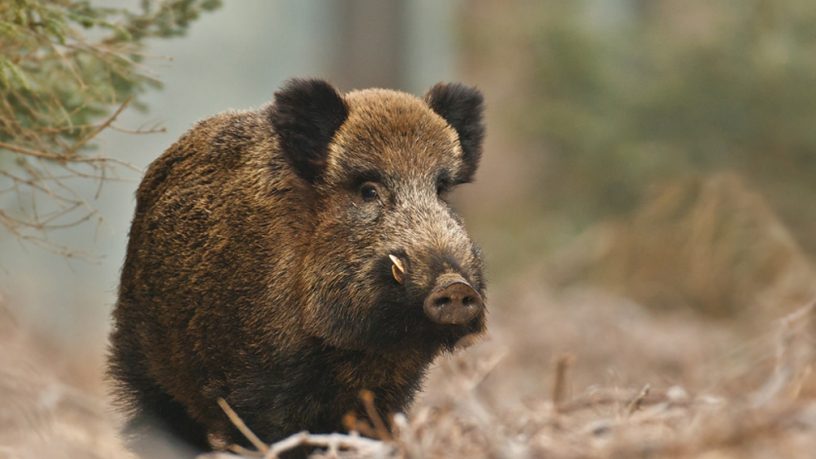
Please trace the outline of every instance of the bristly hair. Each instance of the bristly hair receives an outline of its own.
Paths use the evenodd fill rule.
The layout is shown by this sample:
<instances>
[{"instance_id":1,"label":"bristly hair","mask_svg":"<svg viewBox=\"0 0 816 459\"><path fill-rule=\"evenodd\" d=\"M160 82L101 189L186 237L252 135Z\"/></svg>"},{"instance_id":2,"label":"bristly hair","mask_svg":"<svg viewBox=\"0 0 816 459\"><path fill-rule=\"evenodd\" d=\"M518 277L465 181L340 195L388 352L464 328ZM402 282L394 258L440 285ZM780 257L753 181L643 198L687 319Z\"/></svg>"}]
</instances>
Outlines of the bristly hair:
<instances>
[{"instance_id":1,"label":"bristly hair","mask_svg":"<svg viewBox=\"0 0 816 459\"><path fill-rule=\"evenodd\" d=\"M483 97L480 91L472 87L457 83L438 83L430 89L425 96L425 100L434 112L441 116L457 131L462 149L465 168L457 179L461 182L467 182L472 181L482 153L482 144L485 132L483 121Z\"/></svg>"},{"instance_id":2,"label":"bristly hair","mask_svg":"<svg viewBox=\"0 0 816 459\"><path fill-rule=\"evenodd\" d=\"M337 90L326 81L317 79L292 79L285 84L282 89L275 93L275 102L269 109L267 115L279 140L281 149L285 157L301 178L313 183L321 174L325 168L328 152L328 147L335 133L347 118L348 114L347 104Z\"/></svg>"}]
</instances>

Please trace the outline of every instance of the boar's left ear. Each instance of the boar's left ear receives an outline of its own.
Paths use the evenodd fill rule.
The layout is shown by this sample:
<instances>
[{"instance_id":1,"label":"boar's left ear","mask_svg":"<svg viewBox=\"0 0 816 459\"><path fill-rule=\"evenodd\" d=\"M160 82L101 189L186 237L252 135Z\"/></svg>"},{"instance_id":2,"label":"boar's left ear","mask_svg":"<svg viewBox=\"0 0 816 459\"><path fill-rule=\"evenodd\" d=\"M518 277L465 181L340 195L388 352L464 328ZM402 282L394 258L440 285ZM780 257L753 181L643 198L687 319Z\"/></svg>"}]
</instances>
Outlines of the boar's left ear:
<instances>
[{"instance_id":1,"label":"boar's left ear","mask_svg":"<svg viewBox=\"0 0 816 459\"><path fill-rule=\"evenodd\" d=\"M319 177L325 168L329 145L335 133L347 118L348 108L345 101L335 88L325 81L317 79L291 79L275 95L274 104L269 108L268 117L279 140L280 147L284 156L299 176L312 183Z\"/></svg>"},{"instance_id":2,"label":"boar's left ear","mask_svg":"<svg viewBox=\"0 0 816 459\"><path fill-rule=\"evenodd\" d=\"M471 181L476 171L482 152L482 143L484 135L483 114L483 96L478 90L472 87L457 83L438 83L430 89L425 96L425 100L432 110L444 118L457 132L463 153L464 168L459 179L465 182Z\"/></svg>"}]
</instances>

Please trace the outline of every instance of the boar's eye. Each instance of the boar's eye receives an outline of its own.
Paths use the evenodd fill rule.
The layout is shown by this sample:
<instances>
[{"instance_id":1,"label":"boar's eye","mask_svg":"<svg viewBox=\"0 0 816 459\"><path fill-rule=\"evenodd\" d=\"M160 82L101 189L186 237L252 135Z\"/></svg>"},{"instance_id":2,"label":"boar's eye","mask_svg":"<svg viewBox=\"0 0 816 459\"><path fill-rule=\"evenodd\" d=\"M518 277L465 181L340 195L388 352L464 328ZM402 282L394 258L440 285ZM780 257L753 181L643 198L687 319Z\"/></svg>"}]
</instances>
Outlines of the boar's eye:
<instances>
[{"instance_id":1,"label":"boar's eye","mask_svg":"<svg viewBox=\"0 0 816 459\"><path fill-rule=\"evenodd\" d=\"M377 200L379 196L377 188L375 184L370 182L366 182L360 186L359 192L362 199L366 202L371 202Z\"/></svg>"}]
</instances>

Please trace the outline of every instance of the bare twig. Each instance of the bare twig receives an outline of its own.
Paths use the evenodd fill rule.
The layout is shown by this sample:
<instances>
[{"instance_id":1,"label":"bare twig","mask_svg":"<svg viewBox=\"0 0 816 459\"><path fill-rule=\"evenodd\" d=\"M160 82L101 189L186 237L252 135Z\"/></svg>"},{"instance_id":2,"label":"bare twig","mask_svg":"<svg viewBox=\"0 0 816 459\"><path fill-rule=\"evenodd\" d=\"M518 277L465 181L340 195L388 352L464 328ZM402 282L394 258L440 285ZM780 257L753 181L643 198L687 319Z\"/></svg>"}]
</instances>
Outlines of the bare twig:
<instances>
[{"instance_id":1,"label":"bare twig","mask_svg":"<svg viewBox=\"0 0 816 459\"><path fill-rule=\"evenodd\" d=\"M301 446L310 446L318 448L343 449L348 449L356 451L363 457L388 457L394 453L394 448L383 442L376 440L353 435L336 434L310 434L307 432L300 432L273 444L265 454L264 459L276 459L283 453Z\"/></svg>"},{"instance_id":2,"label":"bare twig","mask_svg":"<svg viewBox=\"0 0 816 459\"><path fill-rule=\"evenodd\" d=\"M263 442L251 431L237 414L222 397L217 400L220 407L239 431L244 435L247 440L249 440L258 451L265 453L269 450L268 446Z\"/></svg>"},{"instance_id":3,"label":"bare twig","mask_svg":"<svg viewBox=\"0 0 816 459\"><path fill-rule=\"evenodd\" d=\"M556 411L559 411L564 398L567 384L567 374L569 369L574 361L574 357L570 354L566 354L561 356L557 359L556 364L552 393L552 400L553 406Z\"/></svg>"},{"instance_id":4,"label":"bare twig","mask_svg":"<svg viewBox=\"0 0 816 459\"><path fill-rule=\"evenodd\" d=\"M64 156L74 157L80 149L86 146L88 142L94 138L102 131L111 125L130 103L133 98L129 97L124 100L114 112L107 118L90 131L73 145L68 151L64 152Z\"/></svg>"},{"instance_id":5,"label":"bare twig","mask_svg":"<svg viewBox=\"0 0 816 459\"><path fill-rule=\"evenodd\" d=\"M391 435L386 425L375 406L373 392L364 389L360 394L360 398L362 401L368 417L375 429L378 438L385 441L391 440Z\"/></svg>"},{"instance_id":6,"label":"bare twig","mask_svg":"<svg viewBox=\"0 0 816 459\"><path fill-rule=\"evenodd\" d=\"M642 404L644 399L648 396L651 390L651 386L646 383L635 398L633 398L627 406L626 412L629 417L638 410L639 410Z\"/></svg>"}]
</instances>

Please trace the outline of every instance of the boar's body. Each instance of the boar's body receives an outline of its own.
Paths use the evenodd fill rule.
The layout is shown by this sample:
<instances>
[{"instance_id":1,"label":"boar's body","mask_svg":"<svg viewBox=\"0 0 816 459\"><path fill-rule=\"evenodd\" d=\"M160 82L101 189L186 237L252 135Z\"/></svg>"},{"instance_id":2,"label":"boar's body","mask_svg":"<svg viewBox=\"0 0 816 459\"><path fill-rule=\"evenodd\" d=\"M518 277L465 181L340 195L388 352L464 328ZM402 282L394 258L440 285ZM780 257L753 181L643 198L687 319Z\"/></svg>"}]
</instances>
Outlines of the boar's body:
<instances>
[{"instance_id":1,"label":"boar's body","mask_svg":"<svg viewBox=\"0 0 816 459\"><path fill-rule=\"evenodd\" d=\"M419 386L427 365L442 351L451 350L459 338L484 330L483 314L467 315L467 320L449 320L427 313L429 292L449 288L438 280L459 275L458 289L472 289L475 299L484 294L480 255L456 217L437 193L471 179L479 159L481 138L481 96L472 89L458 85L438 85L422 100L394 91L368 90L341 95L320 80L294 80L276 95L276 102L259 110L221 114L199 123L151 165L139 188L111 337L110 375L116 380L120 398L131 412L130 428L136 432L157 424L198 448L243 442L215 401L223 397L262 439L271 442L298 431L328 432L342 430L341 420L350 410L360 413L359 394L363 388L373 391L378 409L385 413L403 410ZM406 278L398 283L388 254L403 260Z\"/></svg>"}]
</instances>

